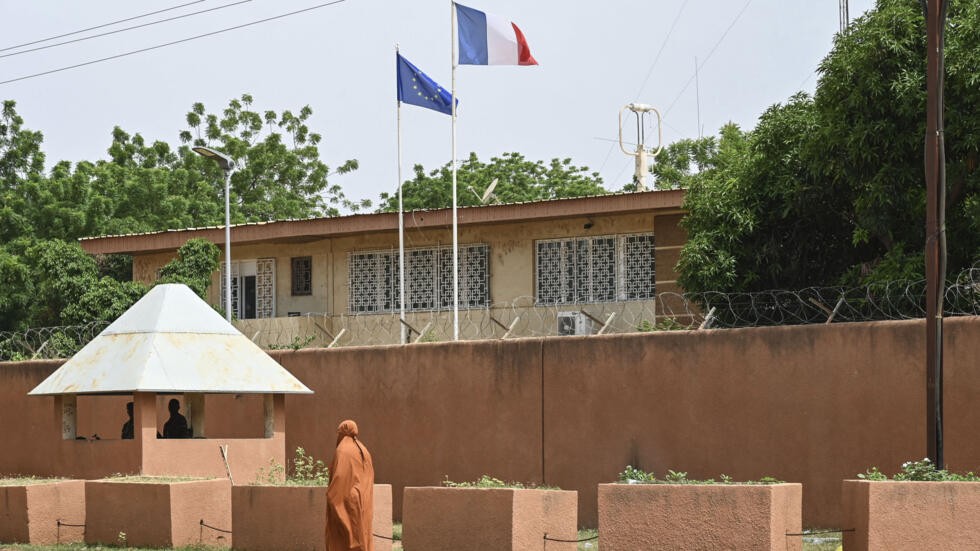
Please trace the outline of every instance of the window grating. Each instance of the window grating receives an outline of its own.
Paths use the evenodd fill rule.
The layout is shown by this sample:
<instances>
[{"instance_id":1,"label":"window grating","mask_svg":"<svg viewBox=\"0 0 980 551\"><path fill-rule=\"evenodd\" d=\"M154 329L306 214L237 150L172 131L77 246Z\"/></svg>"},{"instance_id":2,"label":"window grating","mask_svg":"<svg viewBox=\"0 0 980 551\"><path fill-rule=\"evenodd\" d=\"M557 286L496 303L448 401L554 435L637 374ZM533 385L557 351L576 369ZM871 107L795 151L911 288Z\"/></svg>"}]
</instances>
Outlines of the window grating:
<instances>
[{"instance_id":1,"label":"window grating","mask_svg":"<svg viewBox=\"0 0 980 551\"><path fill-rule=\"evenodd\" d=\"M292 292L292 296L303 296L312 294L312 259L309 255L305 257L295 257L291 259L291 270Z\"/></svg>"},{"instance_id":2,"label":"window grating","mask_svg":"<svg viewBox=\"0 0 980 551\"><path fill-rule=\"evenodd\" d=\"M349 254L349 313L373 313L397 311L400 306L398 255L397 251L374 251ZM406 250L405 274L406 286L406 311L444 310L452 308L452 247L435 247ZM488 246L484 244L460 246L459 305L464 308L486 307L489 303L489 291Z\"/></svg>"},{"instance_id":3,"label":"window grating","mask_svg":"<svg viewBox=\"0 0 980 551\"><path fill-rule=\"evenodd\" d=\"M543 304L609 302L620 300L644 300L653 298L655 290L654 251L654 239L652 234L609 236L536 241L536 303Z\"/></svg>"}]
</instances>

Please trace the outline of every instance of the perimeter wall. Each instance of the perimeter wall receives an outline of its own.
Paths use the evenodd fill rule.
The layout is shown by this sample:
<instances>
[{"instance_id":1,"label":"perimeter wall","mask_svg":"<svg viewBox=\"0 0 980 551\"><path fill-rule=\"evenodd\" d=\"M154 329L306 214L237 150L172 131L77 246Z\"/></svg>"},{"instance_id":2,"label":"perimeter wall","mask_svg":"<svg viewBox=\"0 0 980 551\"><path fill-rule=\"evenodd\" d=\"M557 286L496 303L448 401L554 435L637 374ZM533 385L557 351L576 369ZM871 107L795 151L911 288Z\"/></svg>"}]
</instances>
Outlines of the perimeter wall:
<instances>
[{"instance_id":1,"label":"perimeter wall","mask_svg":"<svg viewBox=\"0 0 980 551\"><path fill-rule=\"evenodd\" d=\"M287 458L298 445L329 463L339 421L354 418L375 460L377 482L393 484L395 517L400 517L402 487L476 479L481 475L579 490L580 525L596 525L596 484L611 481L628 464L663 475L667 469L687 472L690 478L717 478L722 472L741 480L770 476L804 485L804 525L839 528L841 481L875 465L892 474L904 461L925 456L924 321L911 321L473 342L273 352L280 362L316 392L311 396L287 396ZM52 398L26 397L60 362L0 363L0 398L2 402L0 473L47 474L58 465ZM945 320L945 452L948 467L957 471L980 469L980 330L980 317ZM247 396L209 398L209 436L249 435L261 421L261 400ZM122 397L79 399L79 435L100 430L115 437L125 417Z\"/></svg>"}]
</instances>

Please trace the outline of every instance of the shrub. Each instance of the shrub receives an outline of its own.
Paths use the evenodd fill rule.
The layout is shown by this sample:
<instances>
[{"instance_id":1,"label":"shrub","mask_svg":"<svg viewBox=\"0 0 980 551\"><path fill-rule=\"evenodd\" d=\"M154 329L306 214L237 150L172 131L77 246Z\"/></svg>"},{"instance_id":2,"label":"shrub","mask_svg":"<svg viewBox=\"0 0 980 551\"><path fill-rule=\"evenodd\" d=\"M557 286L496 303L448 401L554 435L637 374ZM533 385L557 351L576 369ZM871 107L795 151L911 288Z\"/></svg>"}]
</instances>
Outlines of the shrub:
<instances>
[{"instance_id":1,"label":"shrub","mask_svg":"<svg viewBox=\"0 0 980 551\"><path fill-rule=\"evenodd\" d=\"M950 472L944 469L937 469L928 457L918 461L908 461L902 464L902 470L894 475L892 479L898 481L948 481L971 482L980 482L980 476L971 472L961 474ZM860 480L881 481L888 480L888 476L874 466L857 476Z\"/></svg>"},{"instance_id":2,"label":"shrub","mask_svg":"<svg viewBox=\"0 0 980 551\"><path fill-rule=\"evenodd\" d=\"M447 474L442 482L443 487L458 488L499 488L522 489L547 489L556 490L560 488L552 486L540 486L533 484L526 484L518 482L505 482L501 480L485 474L475 481L454 482L449 479Z\"/></svg>"},{"instance_id":3,"label":"shrub","mask_svg":"<svg viewBox=\"0 0 980 551\"><path fill-rule=\"evenodd\" d=\"M317 460L311 455L307 455L303 447L296 447L293 463L292 473L287 476L284 466L272 459L267 467L259 469L255 484L260 485L314 486L325 486L329 484L329 469L322 460Z\"/></svg>"},{"instance_id":4,"label":"shrub","mask_svg":"<svg viewBox=\"0 0 980 551\"><path fill-rule=\"evenodd\" d=\"M767 476L754 481L735 482L733 478L725 474L721 474L718 481L714 479L688 479L687 472L668 470L663 480L659 479L652 473L627 465L626 469L618 475L618 482L628 484L712 484L735 485L760 485L781 484L783 481Z\"/></svg>"}]
</instances>

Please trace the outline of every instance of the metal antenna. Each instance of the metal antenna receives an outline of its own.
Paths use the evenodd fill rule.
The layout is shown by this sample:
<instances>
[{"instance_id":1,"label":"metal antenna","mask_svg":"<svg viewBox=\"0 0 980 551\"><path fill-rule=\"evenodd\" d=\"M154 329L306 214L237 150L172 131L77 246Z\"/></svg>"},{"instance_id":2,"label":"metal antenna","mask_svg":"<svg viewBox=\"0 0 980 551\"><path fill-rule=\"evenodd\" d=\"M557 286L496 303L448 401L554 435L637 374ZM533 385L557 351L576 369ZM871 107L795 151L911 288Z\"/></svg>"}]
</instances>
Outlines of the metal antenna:
<instances>
[{"instance_id":1,"label":"metal antenna","mask_svg":"<svg viewBox=\"0 0 980 551\"><path fill-rule=\"evenodd\" d=\"M636 158L634 178L637 191L647 191L646 181L648 172L647 155L656 156L662 149L662 115L657 109L649 105L637 103L630 103L623 107L619 114L619 145L624 154ZM626 110L631 110L636 118L637 130L636 151L629 151L625 148L623 138L623 115ZM646 147L645 140L645 127L642 120L650 113L656 114L657 119L658 141L655 149Z\"/></svg>"}]
</instances>

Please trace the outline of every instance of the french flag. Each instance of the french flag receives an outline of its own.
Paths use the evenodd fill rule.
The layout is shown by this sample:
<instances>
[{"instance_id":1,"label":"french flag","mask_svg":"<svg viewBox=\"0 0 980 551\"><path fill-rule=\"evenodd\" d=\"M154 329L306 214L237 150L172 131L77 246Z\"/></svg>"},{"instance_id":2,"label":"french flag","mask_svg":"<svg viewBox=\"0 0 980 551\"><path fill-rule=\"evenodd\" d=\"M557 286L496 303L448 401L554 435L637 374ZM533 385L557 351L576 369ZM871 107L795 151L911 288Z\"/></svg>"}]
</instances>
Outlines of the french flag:
<instances>
[{"instance_id":1,"label":"french flag","mask_svg":"<svg viewBox=\"0 0 980 551\"><path fill-rule=\"evenodd\" d=\"M458 65L534 65L538 64L531 54L525 37L517 25L503 18L461 5L455 4L458 28Z\"/></svg>"}]
</instances>

